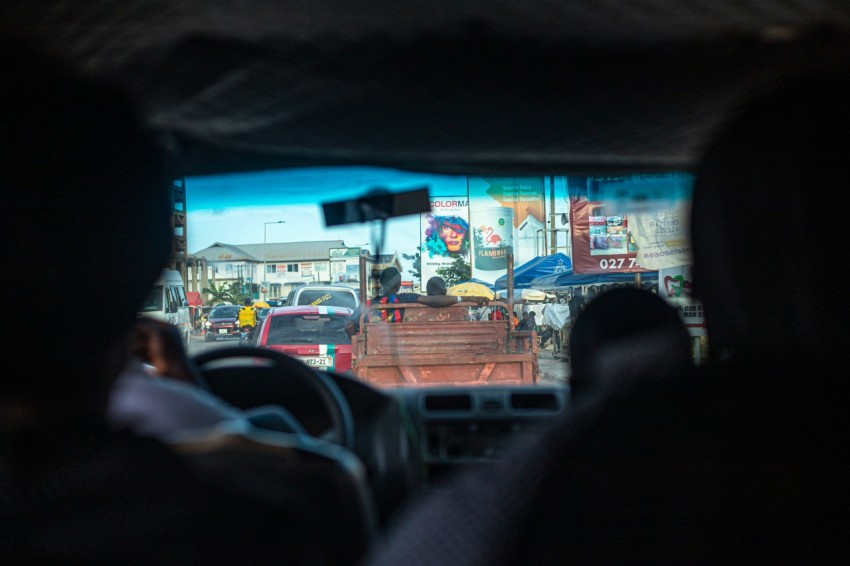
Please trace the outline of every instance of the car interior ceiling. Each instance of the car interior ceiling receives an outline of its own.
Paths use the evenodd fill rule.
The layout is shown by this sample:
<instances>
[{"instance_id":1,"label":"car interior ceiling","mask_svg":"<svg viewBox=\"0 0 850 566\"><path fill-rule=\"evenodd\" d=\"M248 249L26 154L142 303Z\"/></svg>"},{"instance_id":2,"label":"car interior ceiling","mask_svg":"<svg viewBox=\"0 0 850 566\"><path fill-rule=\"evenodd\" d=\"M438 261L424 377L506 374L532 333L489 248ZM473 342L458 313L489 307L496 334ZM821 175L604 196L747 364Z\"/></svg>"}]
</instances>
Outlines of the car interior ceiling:
<instances>
[{"instance_id":1,"label":"car interior ceiling","mask_svg":"<svg viewBox=\"0 0 850 566\"><path fill-rule=\"evenodd\" d=\"M706 139L740 99L752 89L833 61L847 51L843 43L833 41L833 33L850 28L850 6L839 0L817 2L746 0L726 3L587 0L559 4L537 1L519 3L483 1L410 3L402 10L356 9L333 1L311 2L310 6L226 0L210 12L201 0L165 3L146 0L129 0L118 10L104 10L101 4L56 0L37 3L5 2L0 10L4 21L29 32L83 69L121 81L145 105L151 124L171 136L181 174L188 176L311 165L375 165L450 174L546 174L692 169Z\"/></svg>"},{"instance_id":2,"label":"car interior ceiling","mask_svg":"<svg viewBox=\"0 0 850 566\"><path fill-rule=\"evenodd\" d=\"M731 0L718 5L702 0L637 1L581 0L572 2L467 0L408 3L405 10L354 10L337 1L290 3L220 0L214 13L203 0L176 1L126 0L119 11L104 9L104 3L51 0L35 3L14 0L0 4L0 21L30 34L86 72L118 80L142 103L150 125L168 136L178 175L191 176L328 165L367 165L443 174L498 175L601 174L695 170L704 144L737 106L752 93L801 74L848 60L850 46L841 34L850 30L850 2L839 0ZM405 411L403 418L388 408L386 397L351 379L336 376L360 430L353 449L369 466L372 482L385 482L379 505L383 522L395 511L413 487L453 467L486 461L505 438L505 426L513 432L566 411L567 395L563 388L541 386L537 392L495 387L484 398L473 392L437 388L394 392ZM329 424L305 409L294 414L318 435ZM421 444L409 446L411 429L420 431ZM316 394L305 387L304 399Z\"/></svg>"}]
</instances>

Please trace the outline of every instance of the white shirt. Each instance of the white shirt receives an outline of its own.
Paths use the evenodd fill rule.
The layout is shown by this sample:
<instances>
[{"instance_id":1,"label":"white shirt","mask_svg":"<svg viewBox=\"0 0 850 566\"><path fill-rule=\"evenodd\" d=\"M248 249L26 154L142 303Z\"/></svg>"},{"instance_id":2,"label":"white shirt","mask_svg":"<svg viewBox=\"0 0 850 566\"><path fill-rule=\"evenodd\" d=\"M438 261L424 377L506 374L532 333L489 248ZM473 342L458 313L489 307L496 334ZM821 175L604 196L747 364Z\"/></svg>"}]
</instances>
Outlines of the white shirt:
<instances>
[{"instance_id":1,"label":"white shirt","mask_svg":"<svg viewBox=\"0 0 850 566\"><path fill-rule=\"evenodd\" d=\"M570 312L567 304L553 303L547 303L543 309L543 323L555 329L562 329L570 320Z\"/></svg>"},{"instance_id":2,"label":"white shirt","mask_svg":"<svg viewBox=\"0 0 850 566\"><path fill-rule=\"evenodd\" d=\"M140 363L132 361L118 377L112 387L107 409L107 421L116 428L127 428L140 436L166 439L179 433L209 428L224 423L247 429L255 423L282 432L303 432L303 428L286 409L278 406L267 406L245 411L231 405L222 399L198 386L165 377L151 377Z\"/></svg>"}]
</instances>

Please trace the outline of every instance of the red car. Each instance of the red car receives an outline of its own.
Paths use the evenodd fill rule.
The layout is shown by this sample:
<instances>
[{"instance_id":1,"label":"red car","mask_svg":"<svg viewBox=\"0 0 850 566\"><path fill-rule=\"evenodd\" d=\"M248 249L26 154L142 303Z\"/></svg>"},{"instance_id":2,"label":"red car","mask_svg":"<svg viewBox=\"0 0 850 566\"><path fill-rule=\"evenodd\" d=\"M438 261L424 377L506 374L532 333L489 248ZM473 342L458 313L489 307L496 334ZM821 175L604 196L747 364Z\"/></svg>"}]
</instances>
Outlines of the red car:
<instances>
[{"instance_id":1,"label":"red car","mask_svg":"<svg viewBox=\"0 0 850 566\"><path fill-rule=\"evenodd\" d=\"M220 338L234 338L238 339L240 335L240 331L238 323L238 313L241 307L234 305L220 305L213 308L208 315L208 319L204 326L205 328L205 341L209 342L218 340Z\"/></svg>"},{"instance_id":2,"label":"red car","mask_svg":"<svg viewBox=\"0 0 850 566\"><path fill-rule=\"evenodd\" d=\"M259 330L256 345L276 350L296 358L313 368L341 373L349 372L351 367L352 351L350 338L344 330L344 325L354 310L345 307L300 305L294 306L273 307L269 310Z\"/></svg>"}]
</instances>

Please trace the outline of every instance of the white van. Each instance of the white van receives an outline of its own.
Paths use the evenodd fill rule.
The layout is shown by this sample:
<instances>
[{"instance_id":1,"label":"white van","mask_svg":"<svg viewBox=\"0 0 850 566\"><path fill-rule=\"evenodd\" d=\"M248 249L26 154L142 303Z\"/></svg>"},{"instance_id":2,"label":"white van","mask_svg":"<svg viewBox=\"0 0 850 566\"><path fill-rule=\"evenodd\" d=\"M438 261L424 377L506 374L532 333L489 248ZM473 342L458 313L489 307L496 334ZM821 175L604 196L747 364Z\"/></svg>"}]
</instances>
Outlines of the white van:
<instances>
[{"instance_id":1,"label":"white van","mask_svg":"<svg viewBox=\"0 0 850 566\"><path fill-rule=\"evenodd\" d=\"M146 296L139 312L139 316L146 316L166 321L178 327L183 335L184 344L188 346L193 330L191 318L183 280L179 272L175 270L165 269Z\"/></svg>"},{"instance_id":2,"label":"white van","mask_svg":"<svg viewBox=\"0 0 850 566\"><path fill-rule=\"evenodd\" d=\"M355 310L359 304L359 291L347 286L328 284L308 284L297 287L290 292L287 299L286 305L336 306L349 308Z\"/></svg>"}]
</instances>

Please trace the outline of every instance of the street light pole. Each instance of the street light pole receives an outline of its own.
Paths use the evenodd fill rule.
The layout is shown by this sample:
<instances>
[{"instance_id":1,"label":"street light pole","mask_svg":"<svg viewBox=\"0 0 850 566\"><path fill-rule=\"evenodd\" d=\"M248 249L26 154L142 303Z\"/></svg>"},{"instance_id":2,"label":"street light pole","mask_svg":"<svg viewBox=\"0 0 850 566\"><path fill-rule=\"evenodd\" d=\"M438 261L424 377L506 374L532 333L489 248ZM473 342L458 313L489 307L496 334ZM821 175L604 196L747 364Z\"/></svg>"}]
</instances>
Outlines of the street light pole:
<instances>
[{"instance_id":1,"label":"street light pole","mask_svg":"<svg viewBox=\"0 0 850 566\"><path fill-rule=\"evenodd\" d=\"M268 297L268 279L266 271L266 267L267 261L266 262L267 253L264 248L263 255L263 272L261 282L261 290L264 283L266 284L266 292L262 294L262 300L266 300ZM287 222L279 219L279 221L274 221L264 222L264 247L267 242L267 226L270 224L279 224Z\"/></svg>"}]
</instances>

